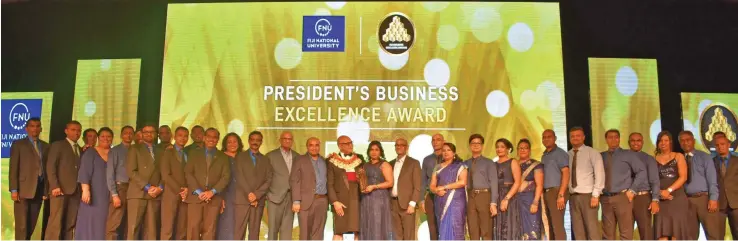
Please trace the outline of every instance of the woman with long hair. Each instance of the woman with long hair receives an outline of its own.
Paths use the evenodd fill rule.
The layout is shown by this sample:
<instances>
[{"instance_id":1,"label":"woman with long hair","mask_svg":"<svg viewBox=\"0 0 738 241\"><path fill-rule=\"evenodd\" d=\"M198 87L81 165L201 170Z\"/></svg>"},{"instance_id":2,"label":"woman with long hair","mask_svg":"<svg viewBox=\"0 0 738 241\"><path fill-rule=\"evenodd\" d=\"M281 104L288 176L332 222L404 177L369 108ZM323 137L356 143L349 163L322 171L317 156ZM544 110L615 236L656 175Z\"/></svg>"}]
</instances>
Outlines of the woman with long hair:
<instances>
[{"instance_id":1,"label":"woman with long hair","mask_svg":"<svg viewBox=\"0 0 738 241\"><path fill-rule=\"evenodd\" d=\"M518 203L516 195L521 184L521 169L518 160L509 157L513 150L513 146L511 142L504 138L500 138L495 143L498 160L497 162L498 166L498 188L499 198L498 202L499 206L499 213L496 218L494 229L494 240L515 240L521 238L521 233L519 220Z\"/></svg>"},{"instance_id":2,"label":"woman with long hair","mask_svg":"<svg viewBox=\"0 0 738 241\"><path fill-rule=\"evenodd\" d=\"M429 188L436 195L434 201L439 232L439 240L465 240L466 210L466 198L467 170L461 159L456 153L456 146L451 143L444 143L442 149L442 154L443 162L437 165L434 169Z\"/></svg>"},{"instance_id":3,"label":"woman with long hair","mask_svg":"<svg viewBox=\"0 0 738 241\"><path fill-rule=\"evenodd\" d=\"M236 133L230 132L223 138L221 146L221 151L225 153L229 160L231 168L231 180L224 193L224 198L221 204L221 214L218 221L216 236L218 240L233 240L235 232L235 220L233 208L234 206L233 199L234 201L234 190L236 185L234 185L236 172L235 164L236 156L243 151L244 146L241 138Z\"/></svg>"},{"instance_id":4,"label":"woman with long hair","mask_svg":"<svg viewBox=\"0 0 738 241\"><path fill-rule=\"evenodd\" d=\"M360 240L388 240L393 239L390 206L390 191L394 184L393 171L391 166L385 159L384 151L379 141L372 141L369 145L367 153L369 161L361 166L366 177L367 183L366 187L362 192L360 202Z\"/></svg>"},{"instance_id":5,"label":"woman with long hair","mask_svg":"<svg viewBox=\"0 0 738 241\"><path fill-rule=\"evenodd\" d=\"M667 131L662 131L658 135L655 154L660 178L661 198L659 211L654 218L654 225L655 237L661 240L677 240L689 238L689 223L687 214L688 206L688 200L683 187L687 179L688 173L687 165L683 155L676 153L672 151L672 135Z\"/></svg>"},{"instance_id":6,"label":"woman with long hair","mask_svg":"<svg viewBox=\"0 0 738 241\"><path fill-rule=\"evenodd\" d=\"M108 208L110 201L110 193L106 184L106 169L111 147L113 136L113 131L107 127L103 127L99 131L97 146L92 147L82 154L80 162L80 168L78 174L78 181L81 185L82 190L81 201L77 215L75 239L80 240L104 240L106 232L105 220L107 220Z\"/></svg>"},{"instance_id":7,"label":"woman with long hair","mask_svg":"<svg viewBox=\"0 0 738 241\"><path fill-rule=\"evenodd\" d=\"M520 164L520 168L523 172L522 177L522 182L519 188L518 197L521 233L520 239L525 240L538 240L542 238L544 233L542 229L548 223L542 224L542 214L543 210L539 208L543 192L543 178L544 180L543 165L538 161L530 158L530 154L531 144L529 140L525 139L521 139L518 143L517 147L518 153L518 160Z\"/></svg>"}]
</instances>

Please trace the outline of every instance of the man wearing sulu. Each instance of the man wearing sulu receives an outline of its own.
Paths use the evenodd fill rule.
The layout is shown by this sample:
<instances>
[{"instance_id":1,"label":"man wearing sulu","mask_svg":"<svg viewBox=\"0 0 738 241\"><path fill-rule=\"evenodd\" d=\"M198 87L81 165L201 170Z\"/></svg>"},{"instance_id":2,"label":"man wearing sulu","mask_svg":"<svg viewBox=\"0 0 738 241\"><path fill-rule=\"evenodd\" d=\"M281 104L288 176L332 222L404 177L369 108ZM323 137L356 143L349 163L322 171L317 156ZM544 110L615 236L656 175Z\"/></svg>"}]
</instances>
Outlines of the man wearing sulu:
<instances>
[{"instance_id":1,"label":"man wearing sulu","mask_svg":"<svg viewBox=\"0 0 738 241\"><path fill-rule=\"evenodd\" d=\"M320 154L320 140L314 137L310 137L307 142L308 154L295 157L290 175L291 199L293 200L292 211L298 214L299 228L300 231L299 236L299 240L323 240L324 229L327 216L328 200L327 195L328 191L327 186L327 164L324 158Z\"/></svg>"},{"instance_id":2,"label":"man wearing sulu","mask_svg":"<svg viewBox=\"0 0 738 241\"><path fill-rule=\"evenodd\" d=\"M331 154L327 160L328 164L327 168L328 198L332 204L334 232L333 240L342 240L344 234L353 233L354 239L358 240L359 235L360 217L360 208L359 204L360 198L360 189L358 179L356 173L357 168L364 162L364 157L353 152L353 141L347 136L340 136L337 140L340 152Z\"/></svg>"}]
</instances>

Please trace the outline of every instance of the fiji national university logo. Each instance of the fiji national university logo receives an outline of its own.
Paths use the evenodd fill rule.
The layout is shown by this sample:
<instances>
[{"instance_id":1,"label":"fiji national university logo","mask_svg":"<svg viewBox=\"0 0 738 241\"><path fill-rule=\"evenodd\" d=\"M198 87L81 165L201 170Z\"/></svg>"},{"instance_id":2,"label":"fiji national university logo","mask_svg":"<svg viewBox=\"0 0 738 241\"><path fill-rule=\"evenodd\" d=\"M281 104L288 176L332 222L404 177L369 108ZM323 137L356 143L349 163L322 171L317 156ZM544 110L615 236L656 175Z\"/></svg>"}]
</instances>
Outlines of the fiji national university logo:
<instances>
[{"instance_id":1,"label":"fiji national university logo","mask_svg":"<svg viewBox=\"0 0 738 241\"><path fill-rule=\"evenodd\" d=\"M345 16L303 16L303 37L302 52L344 52L345 48Z\"/></svg>"}]
</instances>

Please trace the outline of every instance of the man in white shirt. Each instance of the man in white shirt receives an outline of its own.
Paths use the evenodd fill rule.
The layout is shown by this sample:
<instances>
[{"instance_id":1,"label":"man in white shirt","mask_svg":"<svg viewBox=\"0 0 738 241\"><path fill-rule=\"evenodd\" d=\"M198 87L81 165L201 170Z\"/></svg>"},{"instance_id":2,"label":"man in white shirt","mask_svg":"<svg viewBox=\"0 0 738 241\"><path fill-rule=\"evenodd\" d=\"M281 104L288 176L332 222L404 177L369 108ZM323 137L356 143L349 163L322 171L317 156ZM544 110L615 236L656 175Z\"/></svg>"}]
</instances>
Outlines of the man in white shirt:
<instances>
[{"instance_id":1,"label":"man in white shirt","mask_svg":"<svg viewBox=\"0 0 738 241\"><path fill-rule=\"evenodd\" d=\"M415 214L416 204L420 201L421 185L421 171L419 161L411 157L407 156L408 146L407 140L400 138L395 141L395 149L397 154L397 158L389 163L393 166L394 184L391 194L391 204L390 202L392 217L393 231L397 240L413 240L417 239L415 230L416 226L415 219Z\"/></svg>"},{"instance_id":2,"label":"man in white shirt","mask_svg":"<svg viewBox=\"0 0 738 241\"><path fill-rule=\"evenodd\" d=\"M570 139L573 148L569 152L569 165L571 169L571 176L569 185L571 196L570 200L571 222L574 239L579 240L602 240L602 235L598 218L599 197L605 186L605 174L602 156L598 151L584 144L585 136L583 128L579 127L574 127L569 131Z\"/></svg>"}]
</instances>

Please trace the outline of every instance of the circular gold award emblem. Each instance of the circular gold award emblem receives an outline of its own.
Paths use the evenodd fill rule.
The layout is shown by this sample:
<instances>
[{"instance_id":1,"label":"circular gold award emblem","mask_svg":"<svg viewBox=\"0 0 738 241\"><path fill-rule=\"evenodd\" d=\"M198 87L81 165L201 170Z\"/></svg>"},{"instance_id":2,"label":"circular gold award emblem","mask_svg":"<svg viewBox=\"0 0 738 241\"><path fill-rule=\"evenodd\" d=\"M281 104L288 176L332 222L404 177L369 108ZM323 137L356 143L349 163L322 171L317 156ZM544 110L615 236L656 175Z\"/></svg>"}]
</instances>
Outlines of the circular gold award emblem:
<instances>
[{"instance_id":1,"label":"circular gold award emblem","mask_svg":"<svg viewBox=\"0 0 738 241\"><path fill-rule=\"evenodd\" d=\"M394 12L388 15L380 22L377 36L382 50L389 54L398 55L408 52L412 46L415 40L415 29L413 23L404 13Z\"/></svg>"}]
</instances>

